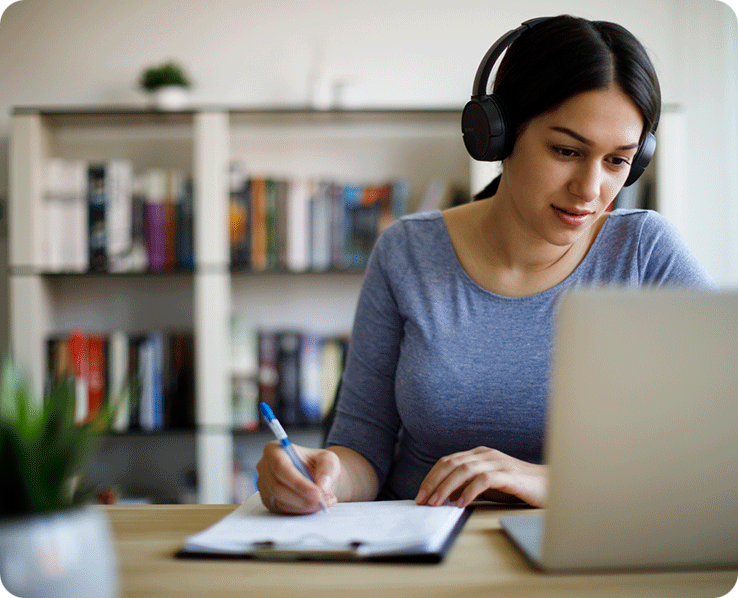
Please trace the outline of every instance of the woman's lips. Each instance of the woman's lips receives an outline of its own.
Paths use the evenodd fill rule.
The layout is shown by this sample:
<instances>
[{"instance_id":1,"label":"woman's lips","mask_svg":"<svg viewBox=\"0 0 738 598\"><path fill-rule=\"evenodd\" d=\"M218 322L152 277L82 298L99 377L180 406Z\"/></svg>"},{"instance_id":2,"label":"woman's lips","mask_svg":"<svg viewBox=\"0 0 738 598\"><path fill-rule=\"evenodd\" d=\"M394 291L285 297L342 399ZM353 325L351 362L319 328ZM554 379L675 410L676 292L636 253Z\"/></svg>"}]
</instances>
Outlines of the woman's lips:
<instances>
[{"instance_id":1,"label":"woman's lips","mask_svg":"<svg viewBox=\"0 0 738 598\"><path fill-rule=\"evenodd\" d=\"M556 206L552 206L555 213L561 221L570 226L579 226L585 223L588 217L592 212L584 210L580 210L573 208L564 209Z\"/></svg>"}]
</instances>

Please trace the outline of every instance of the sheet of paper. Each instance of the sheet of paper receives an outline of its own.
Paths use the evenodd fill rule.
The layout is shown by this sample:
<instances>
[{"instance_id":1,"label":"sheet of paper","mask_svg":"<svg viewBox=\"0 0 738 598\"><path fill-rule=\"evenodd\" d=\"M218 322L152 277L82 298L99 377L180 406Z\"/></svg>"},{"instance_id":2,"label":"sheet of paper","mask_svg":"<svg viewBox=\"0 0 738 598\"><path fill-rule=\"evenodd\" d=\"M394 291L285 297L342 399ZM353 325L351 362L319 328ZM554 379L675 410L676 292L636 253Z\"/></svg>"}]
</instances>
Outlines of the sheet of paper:
<instances>
[{"instance_id":1,"label":"sheet of paper","mask_svg":"<svg viewBox=\"0 0 738 598\"><path fill-rule=\"evenodd\" d=\"M356 543L371 546L398 549L402 547L423 547L434 549L441 545L463 514L463 510L453 506L430 507L416 505L413 500L340 503L323 512L308 515L292 516L272 514L263 506L257 494L232 513L206 530L187 539L187 547L218 551L235 552L246 550L256 544L271 542L277 545L297 546L319 550L324 547L346 546Z\"/></svg>"}]
</instances>

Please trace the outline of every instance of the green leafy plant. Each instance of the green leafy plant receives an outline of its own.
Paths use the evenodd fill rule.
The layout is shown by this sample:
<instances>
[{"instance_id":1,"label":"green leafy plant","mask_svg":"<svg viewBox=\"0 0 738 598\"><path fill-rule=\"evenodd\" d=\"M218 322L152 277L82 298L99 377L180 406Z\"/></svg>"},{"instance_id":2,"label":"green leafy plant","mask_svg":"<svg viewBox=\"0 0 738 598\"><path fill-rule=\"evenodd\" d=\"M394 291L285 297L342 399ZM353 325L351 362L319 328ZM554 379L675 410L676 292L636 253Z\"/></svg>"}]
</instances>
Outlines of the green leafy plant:
<instances>
[{"instance_id":1,"label":"green leafy plant","mask_svg":"<svg viewBox=\"0 0 738 598\"><path fill-rule=\"evenodd\" d=\"M0 381L0 488L0 520L66 509L90 502L94 493L90 485L79 482L80 474L102 434L107 430L116 410L116 405L106 403L91 420L79 424L75 423L75 387L73 378L49 385L42 400L36 400L28 384L19 378L16 369L6 361Z\"/></svg>"},{"instance_id":2,"label":"green leafy plant","mask_svg":"<svg viewBox=\"0 0 738 598\"><path fill-rule=\"evenodd\" d=\"M146 68L141 75L139 83L144 90L151 92L165 86L179 86L185 88L189 88L192 83L181 66L171 60L163 64Z\"/></svg>"}]
</instances>

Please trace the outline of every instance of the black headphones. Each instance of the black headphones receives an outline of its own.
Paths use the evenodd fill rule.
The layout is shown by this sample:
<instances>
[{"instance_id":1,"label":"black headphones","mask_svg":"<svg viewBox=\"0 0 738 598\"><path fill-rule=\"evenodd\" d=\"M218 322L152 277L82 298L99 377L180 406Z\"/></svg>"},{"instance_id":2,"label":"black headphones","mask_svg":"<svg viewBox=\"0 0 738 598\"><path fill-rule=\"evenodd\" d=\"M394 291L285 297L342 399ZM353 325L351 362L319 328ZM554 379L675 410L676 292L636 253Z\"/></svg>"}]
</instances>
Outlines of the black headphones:
<instances>
[{"instance_id":1,"label":"black headphones","mask_svg":"<svg viewBox=\"0 0 738 598\"><path fill-rule=\"evenodd\" d=\"M475 78L471 99L464 108L462 114L462 131L464 144L471 157L479 161L499 161L505 159L512 151L515 139L515 133L509 123L509 117L504 103L500 97L495 94L487 94L487 87L489 76L496 61L508 46L527 30L551 17L541 17L527 20L519 27L508 32L493 44L480 63ZM653 156L656 145L655 135L649 131L641 142L633 159L628 177L624 185L628 186L635 182L644 171Z\"/></svg>"}]
</instances>

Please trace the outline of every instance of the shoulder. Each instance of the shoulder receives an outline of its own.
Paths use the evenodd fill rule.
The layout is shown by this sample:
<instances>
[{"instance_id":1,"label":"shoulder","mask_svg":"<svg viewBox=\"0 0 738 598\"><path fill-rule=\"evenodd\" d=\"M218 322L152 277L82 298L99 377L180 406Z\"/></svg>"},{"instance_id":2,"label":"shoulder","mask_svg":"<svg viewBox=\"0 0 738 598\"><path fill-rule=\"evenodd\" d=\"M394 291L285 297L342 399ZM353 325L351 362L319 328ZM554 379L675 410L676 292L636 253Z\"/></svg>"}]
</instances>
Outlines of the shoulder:
<instances>
[{"instance_id":1,"label":"shoulder","mask_svg":"<svg viewBox=\"0 0 738 598\"><path fill-rule=\"evenodd\" d=\"M635 258L640 273L641 283L664 283L671 282L697 284L707 286L714 286L711 278L688 245L677 227L661 214L652 210L615 210L610 215L606 242L610 247L617 246L622 251Z\"/></svg>"},{"instance_id":2,"label":"shoulder","mask_svg":"<svg viewBox=\"0 0 738 598\"><path fill-rule=\"evenodd\" d=\"M617 209L609 214L607 223L605 239L611 243L622 244L625 240L634 241L641 245L648 245L658 242L665 242L679 246L685 243L677 228L661 214L653 210L643 209Z\"/></svg>"},{"instance_id":3,"label":"shoulder","mask_svg":"<svg viewBox=\"0 0 738 598\"><path fill-rule=\"evenodd\" d=\"M376 245L381 250L406 248L410 245L430 245L437 243L439 236L445 234L445 225L441 211L434 211L409 214L402 216L384 229L378 237Z\"/></svg>"},{"instance_id":4,"label":"shoulder","mask_svg":"<svg viewBox=\"0 0 738 598\"><path fill-rule=\"evenodd\" d=\"M426 261L443 252L448 241L444 242L444 237L448 237L443 217L440 211L406 214L382 230L374 245L369 262L370 270L378 268L388 274L393 272L403 273L409 269L418 269Z\"/></svg>"},{"instance_id":5,"label":"shoulder","mask_svg":"<svg viewBox=\"0 0 738 598\"><path fill-rule=\"evenodd\" d=\"M648 209L619 209L613 211L609 217L612 221L612 229L617 232L638 233L640 242L658 241L671 243L682 246L685 242L682 235L674 224L657 211Z\"/></svg>"}]
</instances>

